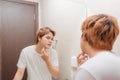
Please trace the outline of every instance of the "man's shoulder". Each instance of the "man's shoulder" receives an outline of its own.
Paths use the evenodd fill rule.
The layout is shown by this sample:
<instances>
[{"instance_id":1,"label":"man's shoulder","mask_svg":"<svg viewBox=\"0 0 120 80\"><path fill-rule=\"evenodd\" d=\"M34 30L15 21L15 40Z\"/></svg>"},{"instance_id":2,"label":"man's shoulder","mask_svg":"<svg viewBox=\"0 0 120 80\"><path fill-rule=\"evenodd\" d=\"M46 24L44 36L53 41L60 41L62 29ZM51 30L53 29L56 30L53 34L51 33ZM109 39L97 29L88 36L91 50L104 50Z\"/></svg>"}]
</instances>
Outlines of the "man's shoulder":
<instances>
[{"instance_id":1,"label":"man's shoulder","mask_svg":"<svg viewBox=\"0 0 120 80\"><path fill-rule=\"evenodd\" d=\"M31 46L27 46L22 49L24 50L29 49L34 47L34 45L29 45Z\"/></svg>"},{"instance_id":2,"label":"man's shoulder","mask_svg":"<svg viewBox=\"0 0 120 80\"><path fill-rule=\"evenodd\" d=\"M32 52L33 54L34 49L34 45L29 45L31 46L28 46L22 49L21 54L22 55L27 56L31 54Z\"/></svg>"},{"instance_id":3,"label":"man's shoulder","mask_svg":"<svg viewBox=\"0 0 120 80\"><path fill-rule=\"evenodd\" d=\"M34 49L34 45L30 45L30 46L25 47L21 50L24 51L30 51Z\"/></svg>"},{"instance_id":4,"label":"man's shoulder","mask_svg":"<svg viewBox=\"0 0 120 80\"><path fill-rule=\"evenodd\" d=\"M115 56L111 53L106 53L108 52L104 53L103 53L96 56L87 60L87 61L80 66L82 68L90 70L96 71L99 70L97 71L102 70L104 71L106 68L106 70L111 68L113 66L113 62L115 66L115 62L117 66L118 65L120 64L118 58L115 57L117 56ZM104 65L104 66L103 67L103 65ZM108 69L108 67L109 67L109 68ZM93 69L94 69L95 70L93 70Z\"/></svg>"}]
</instances>

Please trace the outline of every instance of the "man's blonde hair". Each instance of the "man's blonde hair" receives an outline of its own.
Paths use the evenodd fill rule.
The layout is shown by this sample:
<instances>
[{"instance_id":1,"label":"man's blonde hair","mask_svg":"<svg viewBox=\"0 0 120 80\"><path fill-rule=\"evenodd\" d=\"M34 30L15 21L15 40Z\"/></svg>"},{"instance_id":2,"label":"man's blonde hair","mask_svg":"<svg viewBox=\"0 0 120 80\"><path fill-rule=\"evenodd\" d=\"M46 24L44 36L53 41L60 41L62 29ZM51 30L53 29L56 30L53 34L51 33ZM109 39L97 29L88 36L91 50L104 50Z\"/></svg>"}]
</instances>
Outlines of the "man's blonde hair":
<instances>
[{"instance_id":1,"label":"man's blonde hair","mask_svg":"<svg viewBox=\"0 0 120 80\"><path fill-rule=\"evenodd\" d=\"M111 50L114 43L119 33L119 28L116 18L112 16L104 14L97 14L99 15L94 15L87 18L84 22L82 26L83 35L85 33L86 40L87 40L90 45L94 48L100 49Z\"/></svg>"},{"instance_id":2,"label":"man's blonde hair","mask_svg":"<svg viewBox=\"0 0 120 80\"><path fill-rule=\"evenodd\" d=\"M55 30L54 32L51 28L47 27L43 27L39 29L36 34L36 43L38 43L38 38L42 38L42 37L50 32L54 35L52 36L55 36Z\"/></svg>"}]
</instances>

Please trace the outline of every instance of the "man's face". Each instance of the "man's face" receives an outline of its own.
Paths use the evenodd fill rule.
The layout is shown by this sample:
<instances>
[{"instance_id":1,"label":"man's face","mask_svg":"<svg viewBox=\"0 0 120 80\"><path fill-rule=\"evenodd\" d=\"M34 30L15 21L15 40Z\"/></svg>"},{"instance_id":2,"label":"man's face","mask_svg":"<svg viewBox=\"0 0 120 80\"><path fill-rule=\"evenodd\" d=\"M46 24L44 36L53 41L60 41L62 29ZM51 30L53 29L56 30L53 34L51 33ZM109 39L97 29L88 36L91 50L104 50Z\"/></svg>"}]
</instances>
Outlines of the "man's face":
<instances>
[{"instance_id":1,"label":"man's face","mask_svg":"<svg viewBox=\"0 0 120 80\"><path fill-rule=\"evenodd\" d=\"M49 49L51 47L53 40L54 37L52 33L50 31L49 33L45 35L41 38L40 43L43 47Z\"/></svg>"}]
</instances>

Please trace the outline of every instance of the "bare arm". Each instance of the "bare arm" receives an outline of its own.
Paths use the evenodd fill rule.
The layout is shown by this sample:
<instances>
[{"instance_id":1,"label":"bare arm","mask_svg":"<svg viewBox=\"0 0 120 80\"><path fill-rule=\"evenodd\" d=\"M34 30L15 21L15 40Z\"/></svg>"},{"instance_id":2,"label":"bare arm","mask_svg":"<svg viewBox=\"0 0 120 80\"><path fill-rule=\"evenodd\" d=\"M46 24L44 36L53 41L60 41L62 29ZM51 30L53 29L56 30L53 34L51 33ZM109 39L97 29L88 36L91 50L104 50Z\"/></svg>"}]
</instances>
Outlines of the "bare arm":
<instances>
[{"instance_id":1,"label":"bare arm","mask_svg":"<svg viewBox=\"0 0 120 80\"><path fill-rule=\"evenodd\" d=\"M25 70L24 68L18 68L13 80L22 80Z\"/></svg>"},{"instance_id":2,"label":"bare arm","mask_svg":"<svg viewBox=\"0 0 120 80\"><path fill-rule=\"evenodd\" d=\"M54 78L57 79L59 75L59 67L53 66L49 60L46 62L46 63L49 71Z\"/></svg>"}]
</instances>

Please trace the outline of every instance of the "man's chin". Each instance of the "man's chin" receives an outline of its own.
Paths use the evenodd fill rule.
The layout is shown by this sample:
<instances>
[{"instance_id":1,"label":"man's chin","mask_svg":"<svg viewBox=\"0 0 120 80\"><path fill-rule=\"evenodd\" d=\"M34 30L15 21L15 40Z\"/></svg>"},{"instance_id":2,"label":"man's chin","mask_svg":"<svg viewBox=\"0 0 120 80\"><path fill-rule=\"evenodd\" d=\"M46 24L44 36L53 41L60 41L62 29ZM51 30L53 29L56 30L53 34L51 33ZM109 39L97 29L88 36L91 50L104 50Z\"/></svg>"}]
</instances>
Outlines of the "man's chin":
<instances>
[{"instance_id":1,"label":"man's chin","mask_svg":"<svg viewBox=\"0 0 120 80\"><path fill-rule=\"evenodd\" d=\"M49 46L44 47L47 49L48 49L51 47Z\"/></svg>"}]
</instances>

